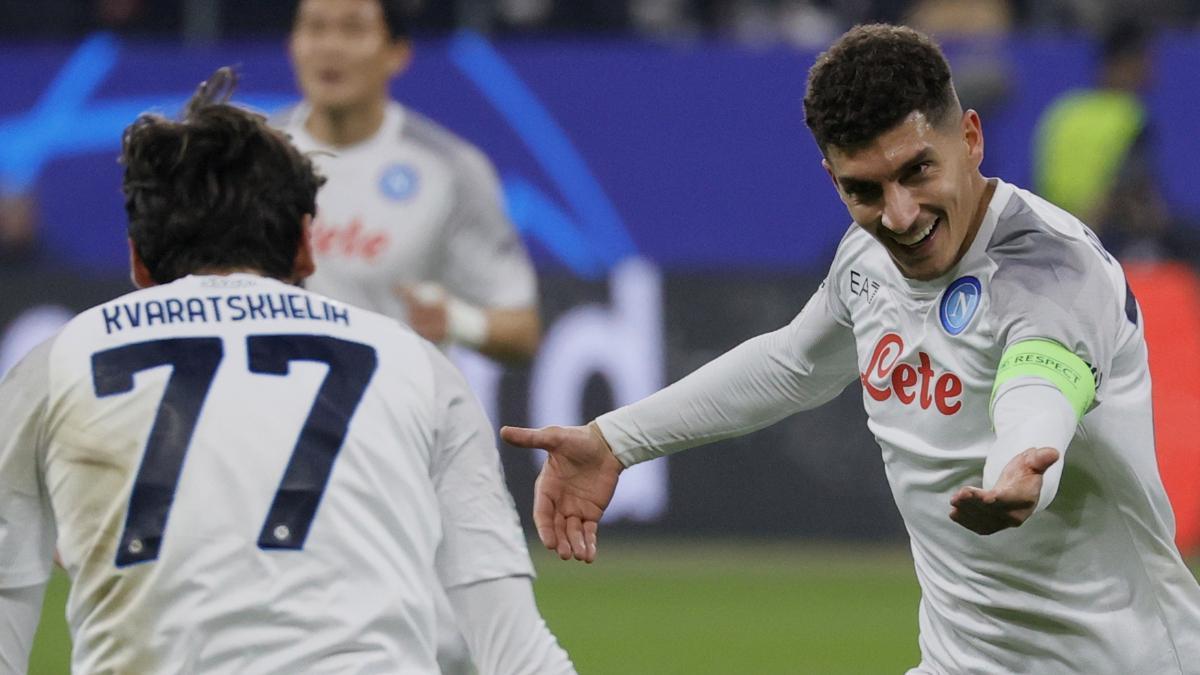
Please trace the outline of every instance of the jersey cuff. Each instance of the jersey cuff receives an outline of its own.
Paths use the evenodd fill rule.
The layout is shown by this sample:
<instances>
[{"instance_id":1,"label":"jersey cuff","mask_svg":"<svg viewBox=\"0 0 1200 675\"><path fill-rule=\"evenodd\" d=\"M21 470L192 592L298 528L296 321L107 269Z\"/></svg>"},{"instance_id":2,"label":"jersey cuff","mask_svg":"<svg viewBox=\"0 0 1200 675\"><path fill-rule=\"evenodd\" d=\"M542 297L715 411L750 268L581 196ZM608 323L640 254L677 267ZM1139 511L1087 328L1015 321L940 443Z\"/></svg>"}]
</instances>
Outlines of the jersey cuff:
<instances>
[{"instance_id":1,"label":"jersey cuff","mask_svg":"<svg viewBox=\"0 0 1200 675\"><path fill-rule=\"evenodd\" d=\"M997 393L1003 384L1018 377L1038 377L1051 383L1065 395L1075 412L1077 420L1089 410L1095 400L1096 388L1095 379L1089 366L1078 356L1056 342L1044 339L1031 339L1018 342L1006 349L1001 359L992 391L990 404L994 404Z\"/></svg>"}]
</instances>

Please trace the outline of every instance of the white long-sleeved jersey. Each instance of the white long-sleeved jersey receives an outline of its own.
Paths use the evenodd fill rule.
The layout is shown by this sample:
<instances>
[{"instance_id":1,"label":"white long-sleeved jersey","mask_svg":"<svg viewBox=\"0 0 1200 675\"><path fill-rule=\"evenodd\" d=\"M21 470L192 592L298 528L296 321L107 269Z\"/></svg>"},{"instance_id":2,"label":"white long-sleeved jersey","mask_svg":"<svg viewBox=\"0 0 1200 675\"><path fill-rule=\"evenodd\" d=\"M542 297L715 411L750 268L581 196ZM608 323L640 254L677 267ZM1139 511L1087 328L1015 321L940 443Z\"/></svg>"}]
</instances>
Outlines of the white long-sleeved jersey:
<instances>
[{"instance_id":1,"label":"white long-sleeved jersey","mask_svg":"<svg viewBox=\"0 0 1200 675\"><path fill-rule=\"evenodd\" d=\"M920 612L921 673L1200 673L1200 588L1173 545L1174 518L1159 477L1154 450L1149 375L1139 309L1120 268L1081 222L1028 192L999 181L976 238L957 266L941 279L922 283L903 277L878 243L856 226L844 237L825 282L790 326L749 341L652 397L597 419L616 455L626 464L752 430L828 401L856 378L861 381L869 425L882 450L888 481L908 530L922 597ZM1001 354L1012 344L1035 337L1060 343L1091 366L1098 384L1096 404L1082 419L1066 453L1060 485L1052 503L1020 527L983 537L949 520L949 498L959 487L982 484L985 461L996 437L989 419L989 403Z\"/></svg>"},{"instance_id":2,"label":"white long-sleeved jersey","mask_svg":"<svg viewBox=\"0 0 1200 675\"><path fill-rule=\"evenodd\" d=\"M501 188L491 164L478 149L428 119L394 101L389 103L380 129L368 139L347 148L322 144L304 129L311 109L304 103L284 113L276 120L301 150L308 153L327 181L318 194L318 211L313 227L313 244L318 270L306 282L307 288L406 322L408 313L397 288L422 282L435 282L471 304L487 308L523 308L537 305L536 275L524 247L504 209Z\"/></svg>"},{"instance_id":3,"label":"white long-sleeved jersey","mask_svg":"<svg viewBox=\"0 0 1200 675\"><path fill-rule=\"evenodd\" d=\"M528 583L532 570L520 524L503 480L490 426L461 377L437 349L391 319L266 278L237 274L191 277L126 295L83 313L18 365L0 385L0 590L35 586L47 581L55 545L72 581L67 613L74 641L73 670L84 673L436 673L434 590L447 588L461 611L479 615L480 589L518 604L527 632L507 645L470 635L489 668L509 672L574 672L534 611Z\"/></svg>"}]
</instances>

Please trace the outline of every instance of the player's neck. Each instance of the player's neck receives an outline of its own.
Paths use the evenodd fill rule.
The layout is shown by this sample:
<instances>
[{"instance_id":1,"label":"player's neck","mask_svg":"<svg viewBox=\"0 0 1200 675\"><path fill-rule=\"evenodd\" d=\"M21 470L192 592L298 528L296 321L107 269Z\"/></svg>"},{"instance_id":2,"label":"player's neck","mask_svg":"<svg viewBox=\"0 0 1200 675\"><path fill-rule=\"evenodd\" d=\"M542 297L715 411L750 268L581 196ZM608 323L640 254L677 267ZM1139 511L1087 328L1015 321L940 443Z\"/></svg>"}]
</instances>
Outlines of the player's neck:
<instances>
[{"instance_id":1,"label":"player's neck","mask_svg":"<svg viewBox=\"0 0 1200 675\"><path fill-rule=\"evenodd\" d=\"M342 147L356 144L368 139L376 133L383 124L387 103L387 99L378 99L364 105L333 108L319 108L314 106L305 123L305 129L314 139L326 145Z\"/></svg>"},{"instance_id":2,"label":"player's neck","mask_svg":"<svg viewBox=\"0 0 1200 675\"><path fill-rule=\"evenodd\" d=\"M997 185L997 181L993 179L986 179L980 174L971 181L976 184L979 195L968 231L964 238L957 256L956 261L961 259L970 247L978 233Z\"/></svg>"}]
</instances>

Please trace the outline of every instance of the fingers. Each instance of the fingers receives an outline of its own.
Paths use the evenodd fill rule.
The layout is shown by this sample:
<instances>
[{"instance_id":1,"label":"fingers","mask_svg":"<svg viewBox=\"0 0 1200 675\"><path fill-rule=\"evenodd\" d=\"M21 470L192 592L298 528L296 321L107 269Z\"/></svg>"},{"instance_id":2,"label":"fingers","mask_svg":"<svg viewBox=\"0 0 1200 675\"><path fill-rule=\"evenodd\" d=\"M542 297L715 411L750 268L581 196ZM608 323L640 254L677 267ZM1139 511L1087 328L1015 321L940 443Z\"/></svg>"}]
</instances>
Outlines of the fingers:
<instances>
[{"instance_id":1,"label":"fingers","mask_svg":"<svg viewBox=\"0 0 1200 675\"><path fill-rule=\"evenodd\" d=\"M968 501L985 503L990 503L995 501L995 496L987 493L980 488L974 487L962 487L951 499L951 503L952 507L956 507L960 504Z\"/></svg>"},{"instance_id":2,"label":"fingers","mask_svg":"<svg viewBox=\"0 0 1200 675\"><path fill-rule=\"evenodd\" d=\"M963 487L951 497L952 510L949 515L951 520L978 534L989 535L1009 528L1021 526L1028 514L1023 517L1018 514L1032 506L1025 500L1016 501L1001 499L997 491L987 491L974 487Z\"/></svg>"},{"instance_id":3,"label":"fingers","mask_svg":"<svg viewBox=\"0 0 1200 675\"><path fill-rule=\"evenodd\" d=\"M549 518L548 522L545 526L538 524L537 528L539 537L548 550L552 550L563 560L573 559L589 563L594 562L597 551L597 538L598 524L594 521L584 521L576 516L564 516L561 512L539 513L535 511L535 524L543 518Z\"/></svg>"},{"instance_id":4,"label":"fingers","mask_svg":"<svg viewBox=\"0 0 1200 675\"><path fill-rule=\"evenodd\" d=\"M597 545L597 523L593 521L587 521L575 516L567 516L565 520L565 539L569 545L564 547L561 541L556 549L562 559L566 560L571 557L589 564L595 560ZM563 553L569 549L569 554Z\"/></svg>"},{"instance_id":5,"label":"fingers","mask_svg":"<svg viewBox=\"0 0 1200 675\"><path fill-rule=\"evenodd\" d=\"M566 526L567 528L567 537L570 544L572 556L577 560L587 561L588 555L588 550L583 531L583 524L580 518L572 516L567 518Z\"/></svg>"},{"instance_id":6,"label":"fingers","mask_svg":"<svg viewBox=\"0 0 1200 675\"><path fill-rule=\"evenodd\" d=\"M539 538L547 549L556 550L559 542L555 528L555 518L556 508L553 500L540 489L542 480L540 476L535 482L534 493L533 518L536 530Z\"/></svg>"},{"instance_id":7,"label":"fingers","mask_svg":"<svg viewBox=\"0 0 1200 675\"><path fill-rule=\"evenodd\" d=\"M507 426L503 426L500 430L500 437L508 444L518 447L532 449L543 448L545 444L543 430L527 428Z\"/></svg>"},{"instance_id":8,"label":"fingers","mask_svg":"<svg viewBox=\"0 0 1200 675\"><path fill-rule=\"evenodd\" d=\"M513 446L531 449L545 449L553 452L562 443L563 431L562 427L552 426L537 429L508 426L503 426L500 430L500 435L503 440Z\"/></svg>"},{"instance_id":9,"label":"fingers","mask_svg":"<svg viewBox=\"0 0 1200 675\"><path fill-rule=\"evenodd\" d=\"M1051 447L1039 447L1025 451L1027 459L1027 463L1031 471L1038 474L1043 474L1059 459L1060 455L1056 449Z\"/></svg>"},{"instance_id":10,"label":"fingers","mask_svg":"<svg viewBox=\"0 0 1200 675\"><path fill-rule=\"evenodd\" d=\"M985 502L986 496L979 492L973 492L954 502L950 515L951 520L968 529L980 535L989 535L1012 526L1006 513L995 509L993 505L995 501L993 496L990 503Z\"/></svg>"},{"instance_id":11,"label":"fingers","mask_svg":"<svg viewBox=\"0 0 1200 675\"><path fill-rule=\"evenodd\" d=\"M572 555L572 546L568 537L567 530L567 517L556 511L554 518L554 531L556 538L556 551L561 560L569 560Z\"/></svg>"},{"instance_id":12,"label":"fingers","mask_svg":"<svg viewBox=\"0 0 1200 675\"><path fill-rule=\"evenodd\" d=\"M586 562L590 563L595 561L597 553L597 541L598 523L594 521L586 521L583 525L585 543L588 551Z\"/></svg>"}]
</instances>

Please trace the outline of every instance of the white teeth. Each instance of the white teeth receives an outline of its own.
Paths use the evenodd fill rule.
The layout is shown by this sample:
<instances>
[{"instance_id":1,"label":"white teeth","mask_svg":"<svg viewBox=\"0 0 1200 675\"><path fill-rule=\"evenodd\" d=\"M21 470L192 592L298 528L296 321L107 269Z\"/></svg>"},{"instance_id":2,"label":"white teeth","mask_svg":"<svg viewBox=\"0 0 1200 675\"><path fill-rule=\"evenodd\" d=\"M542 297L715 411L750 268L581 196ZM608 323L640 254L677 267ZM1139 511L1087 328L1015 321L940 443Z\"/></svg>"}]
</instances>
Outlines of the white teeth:
<instances>
[{"instance_id":1,"label":"white teeth","mask_svg":"<svg viewBox=\"0 0 1200 675\"><path fill-rule=\"evenodd\" d=\"M921 231L907 237L900 238L896 238L896 241L902 245L907 246L915 245L925 239L932 231L939 221L939 219L935 219L925 228Z\"/></svg>"}]
</instances>

